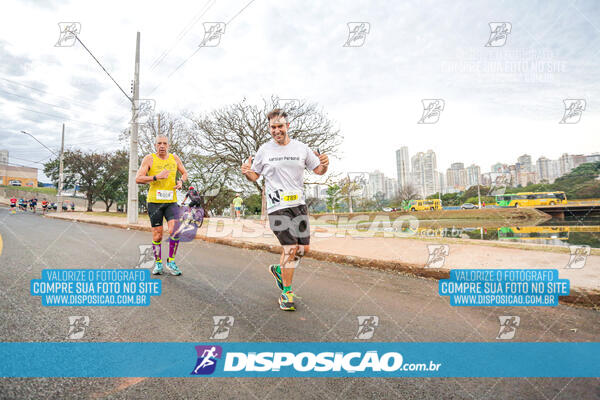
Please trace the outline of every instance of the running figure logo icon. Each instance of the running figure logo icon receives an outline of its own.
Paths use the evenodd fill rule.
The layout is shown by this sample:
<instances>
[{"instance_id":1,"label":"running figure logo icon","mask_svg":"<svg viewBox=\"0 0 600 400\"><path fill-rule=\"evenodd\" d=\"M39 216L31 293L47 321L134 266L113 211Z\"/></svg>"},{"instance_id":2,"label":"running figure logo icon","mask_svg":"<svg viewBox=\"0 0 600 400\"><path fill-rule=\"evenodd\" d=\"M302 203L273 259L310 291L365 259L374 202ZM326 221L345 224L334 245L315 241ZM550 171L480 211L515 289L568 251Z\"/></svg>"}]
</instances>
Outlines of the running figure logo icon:
<instances>
[{"instance_id":1,"label":"running figure logo icon","mask_svg":"<svg viewBox=\"0 0 600 400\"><path fill-rule=\"evenodd\" d=\"M153 245L139 245L139 254L138 259L137 268L152 268L154 265L155 258L154 260Z\"/></svg>"},{"instance_id":2,"label":"running figure logo icon","mask_svg":"<svg viewBox=\"0 0 600 400\"><path fill-rule=\"evenodd\" d=\"M80 339L84 336L86 328L89 326L89 320L90 322L89 316L69 316L69 329L67 339L72 339L76 340Z\"/></svg>"},{"instance_id":3,"label":"running figure logo icon","mask_svg":"<svg viewBox=\"0 0 600 400\"><path fill-rule=\"evenodd\" d=\"M580 120L583 112L586 108L586 100L582 99L564 99L563 101L565 110L563 117L559 123L560 124L577 124Z\"/></svg>"},{"instance_id":4,"label":"running figure logo icon","mask_svg":"<svg viewBox=\"0 0 600 400\"><path fill-rule=\"evenodd\" d=\"M370 23L366 22L349 22L347 24L349 32L347 40L343 46L344 47L361 47L365 44L366 37L370 32Z\"/></svg>"},{"instance_id":5,"label":"running figure logo icon","mask_svg":"<svg viewBox=\"0 0 600 400\"><path fill-rule=\"evenodd\" d=\"M434 245L428 245L429 256L424 268L442 268L445 262L445 257L449 256L449 245L445 244L436 244Z\"/></svg>"},{"instance_id":6,"label":"running figure logo icon","mask_svg":"<svg viewBox=\"0 0 600 400\"><path fill-rule=\"evenodd\" d=\"M221 37L225 32L226 28L226 24L223 22L207 22L203 24L205 32L204 37L199 47L217 47L220 43Z\"/></svg>"},{"instance_id":7,"label":"running figure logo icon","mask_svg":"<svg viewBox=\"0 0 600 400\"><path fill-rule=\"evenodd\" d=\"M300 100L296 99L289 99L279 98L278 97L277 102L278 107L284 110L289 114L292 114L300 109L301 104Z\"/></svg>"},{"instance_id":8,"label":"running figure logo icon","mask_svg":"<svg viewBox=\"0 0 600 400\"><path fill-rule=\"evenodd\" d=\"M445 105L445 101L442 99L422 99L423 111L422 117L418 122L418 124L434 124L438 122L442 111L444 110Z\"/></svg>"},{"instance_id":9,"label":"running figure logo icon","mask_svg":"<svg viewBox=\"0 0 600 400\"><path fill-rule=\"evenodd\" d=\"M584 267L587 259L591 252L591 249L589 245L579 245L577 246L569 246L570 252L571 253L569 261L565 267L567 269L580 269Z\"/></svg>"},{"instance_id":10,"label":"running figure logo icon","mask_svg":"<svg viewBox=\"0 0 600 400\"><path fill-rule=\"evenodd\" d=\"M144 124L148 122L155 108L156 102L154 99L139 99L134 102L135 107L135 111L130 123L140 124Z\"/></svg>"},{"instance_id":11,"label":"running figure logo icon","mask_svg":"<svg viewBox=\"0 0 600 400\"><path fill-rule=\"evenodd\" d=\"M60 35L55 47L71 47L75 44L76 40L76 36L81 32L81 23L77 22L62 22L58 23L60 31Z\"/></svg>"},{"instance_id":12,"label":"running figure logo icon","mask_svg":"<svg viewBox=\"0 0 600 400\"><path fill-rule=\"evenodd\" d=\"M222 340L227 339L233 326L234 322L234 316L213 316L214 326L212 334L211 333L210 339Z\"/></svg>"},{"instance_id":13,"label":"running figure logo icon","mask_svg":"<svg viewBox=\"0 0 600 400\"><path fill-rule=\"evenodd\" d=\"M215 370L217 365L217 359L220 359L222 356L222 350L221 346L213 346L201 345L199 346L195 346L198 356L196 366L191 375L208 375L213 374Z\"/></svg>"},{"instance_id":14,"label":"running figure logo icon","mask_svg":"<svg viewBox=\"0 0 600 400\"><path fill-rule=\"evenodd\" d=\"M509 22L489 22L490 31L490 35L489 39L485 45L485 47L501 47L505 45L509 34L511 33L512 28L512 24Z\"/></svg>"},{"instance_id":15,"label":"running figure logo icon","mask_svg":"<svg viewBox=\"0 0 600 400\"><path fill-rule=\"evenodd\" d=\"M488 196L492 196L503 195L505 192L507 187L512 180L511 176L503 174L503 175L497 175L488 192Z\"/></svg>"},{"instance_id":16,"label":"running figure logo icon","mask_svg":"<svg viewBox=\"0 0 600 400\"><path fill-rule=\"evenodd\" d=\"M178 236L182 242L191 242L196 236L197 231L202 225L205 212L203 208L197 207L182 206L178 208L177 215L178 217L175 224L174 236Z\"/></svg>"},{"instance_id":17,"label":"running figure logo icon","mask_svg":"<svg viewBox=\"0 0 600 400\"><path fill-rule=\"evenodd\" d=\"M354 339L368 340L372 338L374 334L375 330L378 325L379 320L378 316L357 316L358 320L358 331Z\"/></svg>"},{"instance_id":18,"label":"running figure logo icon","mask_svg":"<svg viewBox=\"0 0 600 400\"><path fill-rule=\"evenodd\" d=\"M499 332L496 339L503 340L509 340L514 338L516 331L516 327L520 326L520 316L499 316L500 323L500 327Z\"/></svg>"}]
</instances>

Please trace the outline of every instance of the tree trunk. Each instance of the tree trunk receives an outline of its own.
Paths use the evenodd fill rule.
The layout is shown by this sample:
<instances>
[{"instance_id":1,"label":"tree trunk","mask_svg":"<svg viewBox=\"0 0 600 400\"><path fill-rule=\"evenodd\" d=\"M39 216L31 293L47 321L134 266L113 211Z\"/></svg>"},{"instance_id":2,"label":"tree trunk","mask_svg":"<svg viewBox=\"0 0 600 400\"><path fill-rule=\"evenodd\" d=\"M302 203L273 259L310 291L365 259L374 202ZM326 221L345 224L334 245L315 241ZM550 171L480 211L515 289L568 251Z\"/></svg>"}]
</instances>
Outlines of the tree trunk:
<instances>
[{"instance_id":1,"label":"tree trunk","mask_svg":"<svg viewBox=\"0 0 600 400\"><path fill-rule=\"evenodd\" d=\"M91 195L88 195L87 198L87 211L89 212L93 211L92 206L93 204Z\"/></svg>"},{"instance_id":2,"label":"tree trunk","mask_svg":"<svg viewBox=\"0 0 600 400\"><path fill-rule=\"evenodd\" d=\"M265 187L264 182L262 186L261 199L261 219L262 221L266 220L266 202L265 191Z\"/></svg>"}]
</instances>

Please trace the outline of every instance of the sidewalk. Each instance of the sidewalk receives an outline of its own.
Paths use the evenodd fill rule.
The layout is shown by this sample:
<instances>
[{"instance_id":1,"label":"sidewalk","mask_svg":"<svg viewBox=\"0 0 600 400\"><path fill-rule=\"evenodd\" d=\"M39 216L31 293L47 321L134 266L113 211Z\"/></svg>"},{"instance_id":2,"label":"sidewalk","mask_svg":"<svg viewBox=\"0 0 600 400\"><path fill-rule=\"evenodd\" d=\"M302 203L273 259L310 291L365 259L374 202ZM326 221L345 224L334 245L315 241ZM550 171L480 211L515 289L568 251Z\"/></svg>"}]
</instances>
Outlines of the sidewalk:
<instances>
[{"instance_id":1,"label":"sidewalk","mask_svg":"<svg viewBox=\"0 0 600 400\"><path fill-rule=\"evenodd\" d=\"M582 304L600 309L600 256L597 250L593 250L582 269L564 269L570 259L569 247L537 245L445 238L409 238L373 236L373 232L369 233L353 231L337 230L335 226L327 226L311 226L311 248L309 257L325 261L344 263L357 266L391 270L429 278L441 279L448 278L450 269L501 268L546 268L558 269L560 279L570 279L571 296L559 298L564 302ZM228 218L212 218L206 220L195 237L199 239L239 247L258 249L279 253L280 249L278 242L266 223L255 220L246 220L235 222ZM128 225L125 216L101 216L75 212L76 213L54 213L46 216L51 218L70 219L78 221L125 228L150 231L149 221L141 220L135 225ZM449 251L441 268L425 268L430 254L428 245L447 244ZM391 232L386 236L394 236Z\"/></svg>"}]
</instances>

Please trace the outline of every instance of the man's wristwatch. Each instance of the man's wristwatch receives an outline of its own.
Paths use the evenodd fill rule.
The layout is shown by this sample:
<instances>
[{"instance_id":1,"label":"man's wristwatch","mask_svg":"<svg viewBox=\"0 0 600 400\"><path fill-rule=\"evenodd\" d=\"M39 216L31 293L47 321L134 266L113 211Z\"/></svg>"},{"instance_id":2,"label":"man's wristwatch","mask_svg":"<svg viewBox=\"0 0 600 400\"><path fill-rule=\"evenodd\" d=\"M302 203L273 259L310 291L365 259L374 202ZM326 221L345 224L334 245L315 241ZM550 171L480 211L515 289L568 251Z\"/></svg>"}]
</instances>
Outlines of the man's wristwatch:
<instances>
[{"instance_id":1,"label":"man's wristwatch","mask_svg":"<svg viewBox=\"0 0 600 400\"><path fill-rule=\"evenodd\" d=\"M153 176L153 181L156 181L157 179L156 175Z\"/></svg>"}]
</instances>

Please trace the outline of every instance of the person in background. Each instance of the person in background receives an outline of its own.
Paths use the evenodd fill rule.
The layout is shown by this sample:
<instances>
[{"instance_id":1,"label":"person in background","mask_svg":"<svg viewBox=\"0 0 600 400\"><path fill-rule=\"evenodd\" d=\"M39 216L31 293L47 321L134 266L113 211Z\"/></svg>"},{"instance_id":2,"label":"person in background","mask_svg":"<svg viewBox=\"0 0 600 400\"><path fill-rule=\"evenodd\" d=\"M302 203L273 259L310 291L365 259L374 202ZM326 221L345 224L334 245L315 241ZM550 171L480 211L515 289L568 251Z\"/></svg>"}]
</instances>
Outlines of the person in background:
<instances>
[{"instance_id":1,"label":"person in background","mask_svg":"<svg viewBox=\"0 0 600 400\"><path fill-rule=\"evenodd\" d=\"M11 214L15 214L16 213L16 209L17 199L13 197L10 200L10 206Z\"/></svg>"},{"instance_id":2,"label":"person in background","mask_svg":"<svg viewBox=\"0 0 600 400\"><path fill-rule=\"evenodd\" d=\"M241 220L241 213L243 201L243 200L238 192L232 202L235 212L235 219L240 220Z\"/></svg>"}]
</instances>

